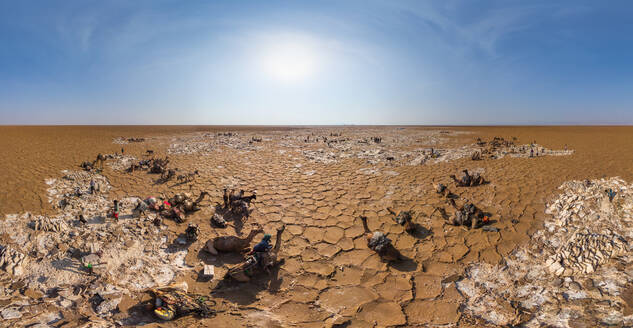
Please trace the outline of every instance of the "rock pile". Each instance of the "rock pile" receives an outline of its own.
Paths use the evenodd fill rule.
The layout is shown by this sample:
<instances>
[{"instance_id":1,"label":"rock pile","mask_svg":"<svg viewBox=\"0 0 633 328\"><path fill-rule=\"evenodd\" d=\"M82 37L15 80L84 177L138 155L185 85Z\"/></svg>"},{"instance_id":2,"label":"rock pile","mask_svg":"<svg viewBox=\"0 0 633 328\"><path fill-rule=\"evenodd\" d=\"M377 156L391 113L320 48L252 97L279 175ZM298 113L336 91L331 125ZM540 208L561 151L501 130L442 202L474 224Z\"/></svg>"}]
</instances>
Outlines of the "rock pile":
<instances>
[{"instance_id":1,"label":"rock pile","mask_svg":"<svg viewBox=\"0 0 633 328\"><path fill-rule=\"evenodd\" d=\"M36 231L59 232L64 231L69 229L68 224L64 220L57 218L51 218L43 216L39 216L29 223L29 227Z\"/></svg>"},{"instance_id":2,"label":"rock pile","mask_svg":"<svg viewBox=\"0 0 633 328\"><path fill-rule=\"evenodd\" d=\"M543 229L536 232L527 246L516 249L501 265L478 263L469 267L463 280L457 283L458 289L466 296L465 311L497 325L522 325L526 327L552 326L557 327L574 327L576 322L582 322L590 326L612 325L627 326L633 324L633 316L625 315L622 293L633 283L633 257L628 250L633 236L633 186L617 178L588 181L569 181L560 186L561 193L546 209L547 216ZM611 189L617 193L611 202L605 190Z\"/></svg>"},{"instance_id":3,"label":"rock pile","mask_svg":"<svg viewBox=\"0 0 633 328\"><path fill-rule=\"evenodd\" d=\"M8 215L4 220L0 220L0 228L4 233L4 244L0 249L0 269L11 275L11 280L23 282L25 288L47 295L47 299L55 300L53 306L59 309L65 309L77 304L92 304L94 312L102 318L109 320L122 295L171 282L178 271L186 269L184 260L188 250L173 243L174 236L153 224L153 212L147 217L133 218L132 211L140 199L133 197L120 199L120 217L116 221L106 217L112 203L107 197L110 186L106 178L98 174L81 171L64 171L64 178L47 180L49 201L60 204L59 213L49 216L34 216L28 213L21 215ZM43 314L45 310L26 305L17 306L14 302L12 309L20 313ZM100 183L100 192L92 194L88 192L91 179ZM88 264L93 273L85 269ZM77 218L83 214L83 221Z\"/></svg>"},{"instance_id":4,"label":"rock pile","mask_svg":"<svg viewBox=\"0 0 633 328\"><path fill-rule=\"evenodd\" d=\"M10 274L15 275L21 275L23 272L23 265L25 264L26 256L25 254L14 249L10 246L6 246L4 247L0 246L0 268Z\"/></svg>"},{"instance_id":5,"label":"rock pile","mask_svg":"<svg viewBox=\"0 0 633 328\"><path fill-rule=\"evenodd\" d=\"M546 262L550 272L560 276L570 276L585 273L591 273L595 271L598 265L606 263L610 258L625 254L628 248L628 243L624 238L614 233L600 234L596 233L592 233L585 229L584 231L575 233L565 245L555 254L549 258Z\"/></svg>"},{"instance_id":6,"label":"rock pile","mask_svg":"<svg viewBox=\"0 0 633 328\"><path fill-rule=\"evenodd\" d=\"M105 162L114 170L118 171L122 171L128 169L133 162L134 164L137 160L136 157L131 156L127 155L114 155L112 159Z\"/></svg>"}]
</instances>

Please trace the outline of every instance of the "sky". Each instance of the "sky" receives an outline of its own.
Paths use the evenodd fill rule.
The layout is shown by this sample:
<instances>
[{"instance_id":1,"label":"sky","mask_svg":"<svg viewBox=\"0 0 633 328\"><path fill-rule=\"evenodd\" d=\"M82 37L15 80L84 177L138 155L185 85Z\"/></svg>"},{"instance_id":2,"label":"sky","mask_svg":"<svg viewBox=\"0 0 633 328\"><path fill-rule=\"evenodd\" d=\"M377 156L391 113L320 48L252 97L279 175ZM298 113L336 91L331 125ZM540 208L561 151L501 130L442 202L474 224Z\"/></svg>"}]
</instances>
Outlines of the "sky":
<instances>
[{"instance_id":1,"label":"sky","mask_svg":"<svg viewBox=\"0 0 633 328\"><path fill-rule=\"evenodd\" d=\"M66 0L62 1L0 0L0 124L157 124L234 125L399 124L443 125L527 124L633 124L633 1L449 1L344 0L332 1L196 1L154 0L116 1Z\"/></svg>"}]
</instances>

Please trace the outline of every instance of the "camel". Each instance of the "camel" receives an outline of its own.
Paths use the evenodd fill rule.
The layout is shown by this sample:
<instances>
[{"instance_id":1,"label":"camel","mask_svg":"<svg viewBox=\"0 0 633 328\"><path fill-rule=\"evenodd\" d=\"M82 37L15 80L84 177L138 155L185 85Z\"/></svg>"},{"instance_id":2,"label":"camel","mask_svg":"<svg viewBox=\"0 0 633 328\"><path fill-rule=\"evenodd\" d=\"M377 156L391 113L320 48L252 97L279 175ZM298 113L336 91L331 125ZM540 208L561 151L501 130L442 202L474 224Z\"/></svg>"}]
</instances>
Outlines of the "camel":
<instances>
[{"instance_id":1,"label":"camel","mask_svg":"<svg viewBox=\"0 0 633 328\"><path fill-rule=\"evenodd\" d=\"M240 193L235 193L235 190L232 190L228 197L229 202L228 205L229 210L236 215L248 217L249 215L249 210L248 210L251 201L257 198L256 194L248 196L244 196L244 190L240 190Z\"/></svg>"},{"instance_id":2,"label":"camel","mask_svg":"<svg viewBox=\"0 0 633 328\"><path fill-rule=\"evenodd\" d=\"M161 174L167 170L166 168L169 162L169 158L165 157L164 159L157 158L151 160L150 171L150 173Z\"/></svg>"},{"instance_id":3,"label":"camel","mask_svg":"<svg viewBox=\"0 0 633 328\"><path fill-rule=\"evenodd\" d=\"M256 235L263 232L263 228L258 225L254 225L253 228L248 235L244 238L240 238L236 236L220 236L213 239L208 240L205 245L205 249L210 253L217 256L219 252L243 252L248 250L253 239Z\"/></svg>"},{"instance_id":4,"label":"camel","mask_svg":"<svg viewBox=\"0 0 633 328\"><path fill-rule=\"evenodd\" d=\"M178 223L183 223L185 220L185 213L178 207L171 207L173 208L161 210L160 213L159 211L160 216L167 218L171 218Z\"/></svg>"},{"instance_id":5,"label":"camel","mask_svg":"<svg viewBox=\"0 0 633 328\"><path fill-rule=\"evenodd\" d=\"M183 208L185 212L191 212L200 210L199 204L204 198L204 197L208 195L208 192L204 191L202 191L199 196L195 201L193 201L189 198L185 199L182 203L182 208Z\"/></svg>"},{"instance_id":6,"label":"camel","mask_svg":"<svg viewBox=\"0 0 633 328\"><path fill-rule=\"evenodd\" d=\"M278 261L279 252L282 241L281 235L285 229L285 225L277 229L277 234L274 248L267 252L262 254L259 263L255 256L249 256L246 261L228 270L225 276L225 279L230 278L234 279L239 282L249 282L252 276L258 271L263 269L265 271L270 273L270 269L274 266L284 261Z\"/></svg>"},{"instance_id":7,"label":"camel","mask_svg":"<svg viewBox=\"0 0 633 328\"><path fill-rule=\"evenodd\" d=\"M95 160L92 164L93 167L96 167L96 164L100 164L99 165L100 170L103 170L103 163L104 163L106 159L105 156L100 153L99 153L96 158Z\"/></svg>"},{"instance_id":8,"label":"camel","mask_svg":"<svg viewBox=\"0 0 633 328\"><path fill-rule=\"evenodd\" d=\"M199 205L204 199L205 196L209 195L207 191L202 191L198 197L195 201L191 200L192 196L190 193L179 193L170 198L169 201L170 204L175 207L179 207L182 211L187 212L191 212L200 210Z\"/></svg>"},{"instance_id":9,"label":"camel","mask_svg":"<svg viewBox=\"0 0 633 328\"><path fill-rule=\"evenodd\" d=\"M453 195L444 184L438 183L435 187L437 193L447 198L449 198L453 196Z\"/></svg>"},{"instance_id":10,"label":"camel","mask_svg":"<svg viewBox=\"0 0 633 328\"><path fill-rule=\"evenodd\" d=\"M455 175L450 175L449 177L453 179L458 186L463 187L469 187L481 185L486 183L485 179L478 173L476 173L472 175L469 174L468 170L463 170L460 179L457 179Z\"/></svg>"},{"instance_id":11,"label":"camel","mask_svg":"<svg viewBox=\"0 0 633 328\"><path fill-rule=\"evenodd\" d=\"M90 171L94 168L93 166L93 162L85 161L79 166L82 168L86 171Z\"/></svg>"},{"instance_id":12,"label":"camel","mask_svg":"<svg viewBox=\"0 0 633 328\"><path fill-rule=\"evenodd\" d=\"M166 182L170 180L176 176L176 170L174 169L165 169L161 174L161 180L164 182Z\"/></svg>"},{"instance_id":13,"label":"camel","mask_svg":"<svg viewBox=\"0 0 633 328\"><path fill-rule=\"evenodd\" d=\"M463 206L459 207L453 199L449 199L449 204L457 211L450 217L443 208L436 208L436 210L440 212L441 216L448 222L446 223L456 226L469 226L472 228L476 228L484 224L484 218L485 216L482 210L478 208L473 204L467 201Z\"/></svg>"},{"instance_id":14,"label":"camel","mask_svg":"<svg viewBox=\"0 0 633 328\"><path fill-rule=\"evenodd\" d=\"M382 260L389 261L397 261L403 259L403 257L397 249L392 245L391 240L386 237L385 234L379 231L371 232L368 227L367 222L367 218L364 216L359 217L362 221L366 236L367 240L368 247L378 253Z\"/></svg>"},{"instance_id":15,"label":"camel","mask_svg":"<svg viewBox=\"0 0 633 328\"><path fill-rule=\"evenodd\" d=\"M130 167L127 170L128 173L133 173L134 171L142 168L140 164L136 163L131 163Z\"/></svg>"},{"instance_id":16,"label":"camel","mask_svg":"<svg viewBox=\"0 0 633 328\"><path fill-rule=\"evenodd\" d=\"M412 219L412 213L408 211L403 211L397 214L390 208L385 209L392 215L394 216L394 220L399 224L403 226L404 226L406 232L410 233L414 233L416 230L415 224L413 224Z\"/></svg>"},{"instance_id":17,"label":"camel","mask_svg":"<svg viewBox=\"0 0 633 328\"><path fill-rule=\"evenodd\" d=\"M182 174L177 176L177 180L180 182L184 183L185 182L190 182L194 180L195 176L199 176L199 172L200 171L196 170L194 172Z\"/></svg>"}]
</instances>

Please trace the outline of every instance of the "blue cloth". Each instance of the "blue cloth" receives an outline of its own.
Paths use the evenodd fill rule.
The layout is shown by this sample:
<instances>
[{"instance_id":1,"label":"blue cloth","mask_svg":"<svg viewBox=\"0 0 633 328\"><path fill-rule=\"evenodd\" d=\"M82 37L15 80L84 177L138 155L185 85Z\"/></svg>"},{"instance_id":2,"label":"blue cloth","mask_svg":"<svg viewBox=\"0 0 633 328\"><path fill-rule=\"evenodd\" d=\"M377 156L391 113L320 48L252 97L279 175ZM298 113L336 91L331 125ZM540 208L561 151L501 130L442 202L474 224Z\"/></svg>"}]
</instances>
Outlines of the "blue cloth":
<instances>
[{"instance_id":1,"label":"blue cloth","mask_svg":"<svg viewBox=\"0 0 633 328\"><path fill-rule=\"evenodd\" d=\"M254 252L265 252L269 251L272 247L269 242L268 240L262 240L262 241L254 246L253 249Z\"/></svg>"}]
</instances>

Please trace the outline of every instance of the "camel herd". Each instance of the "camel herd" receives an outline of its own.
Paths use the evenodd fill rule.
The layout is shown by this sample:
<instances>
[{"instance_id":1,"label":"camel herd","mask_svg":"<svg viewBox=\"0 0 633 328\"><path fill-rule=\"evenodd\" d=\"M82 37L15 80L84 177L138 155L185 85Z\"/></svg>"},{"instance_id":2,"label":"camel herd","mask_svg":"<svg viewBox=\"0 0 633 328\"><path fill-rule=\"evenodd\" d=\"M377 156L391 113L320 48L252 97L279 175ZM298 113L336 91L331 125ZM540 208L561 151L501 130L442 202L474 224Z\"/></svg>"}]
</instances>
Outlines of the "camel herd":
<instances>
[{"instance_id":1,"label":"camel herd","mask_svg":"<svg viewBox=\"0 0 633 328\"><path fill-rule=\"evenodd\" d=\"M274 246L267 251L255 254L251 247L254 238L265 231L259 224L253 224L249 234L245 236L220 236L207 240L203 250L215 256L219 256L223 253L237 253L246 255L244 261L228 269L224 278L246 283L259 272L269 272L272 267L284 263L278 257L282 242L281 237L285 226L278 227ZM150 210L156 213L156 224L161 225L161 218L169 218L178 223L185 223L187 215L200 210L205 197L212 196L206 191L202 191L196 199L191 193L177 193L166 199L151 197L144 200L139 200L134 211L137 216L144 215ZM446 185L440 183L435 186L437 193L445 199L452 213L441 207L436 207L431 215L438 211L447 224L477 228L488 223L488 215L468 200L460 201L460 205L454 200L458 197L450 191ZM244 190L224 188L222 194L222 203L217 204L216 211L211 218L211 224L217 228L227 227L225 217L228 213L235 221L250 217L250 204L258 198L256 192L246 195ZM198 170L177 174L178 169L169 167L170 162L169 157L147 159L132 163L126 171L132 173L138 170L143 170L153 174L160 174L159 181L166 182L175 178L180 183L192 182L201 175ZM370 230L365 216L360 216L367 241L367 247L377 253L382 260L390 263L408 260L394 246L386 233ZM418 228L414 221L415 212L409 211L396 211L387 206L386 210L395 222L403 227L403 231L412 235L416 233ZM489 183L478 173L471 173L467 170L463 170L459 178L454 175L449 176L457 187L473 187ZM99 154L94 161L82 163L81 167L86 170L101 169L108 156ZM186 240L191 243L197 240L200 230L196 224L190 224L186 231ZM491 147L510 142L496 139L490 145ZM382 141L382 137L372 137L371 141L378 144ZM482 159L481 152L471 158L477 160ZM251 142L261 142L261 139L252 138ZM153 155L153 151L148 150L146 155Z\"/></svg>"}]
</instances>

